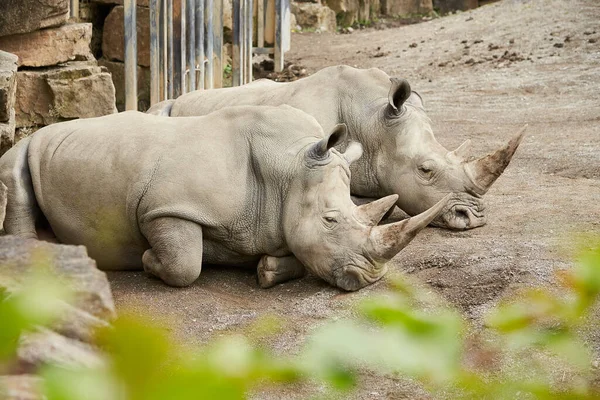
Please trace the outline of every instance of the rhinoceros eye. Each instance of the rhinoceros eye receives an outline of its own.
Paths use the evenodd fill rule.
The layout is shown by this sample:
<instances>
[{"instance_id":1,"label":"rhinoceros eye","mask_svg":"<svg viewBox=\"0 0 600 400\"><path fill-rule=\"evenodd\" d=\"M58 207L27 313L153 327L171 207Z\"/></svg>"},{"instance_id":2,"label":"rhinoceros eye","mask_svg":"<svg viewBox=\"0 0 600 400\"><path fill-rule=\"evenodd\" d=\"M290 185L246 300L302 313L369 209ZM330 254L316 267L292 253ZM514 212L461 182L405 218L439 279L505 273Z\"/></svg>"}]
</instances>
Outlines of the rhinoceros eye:
<instances>
[{"instance_id":1,"label":"rhinoceros eye","mask_svg":"<svg viewBox=\"0 0 600 400\"><path fill-rule=\"evenodd\" d=\"M332 217L329 217L328 216L324 217L324 218L326 222L331 224L336 223L338 222L336 218Z\"/></svg>"},{"instance_id":2,"label":"rhinoceros eye","mask_svg":"<svg viewBox=\"0 0 600 400\"><path fill-rule=\"evenodd\" d=\"M434 172L433 166L427 163L424 163L418 167L418 170L421 176L426 179L430 179L434 176L433 172Z\"/></svg>"}]
</instances>

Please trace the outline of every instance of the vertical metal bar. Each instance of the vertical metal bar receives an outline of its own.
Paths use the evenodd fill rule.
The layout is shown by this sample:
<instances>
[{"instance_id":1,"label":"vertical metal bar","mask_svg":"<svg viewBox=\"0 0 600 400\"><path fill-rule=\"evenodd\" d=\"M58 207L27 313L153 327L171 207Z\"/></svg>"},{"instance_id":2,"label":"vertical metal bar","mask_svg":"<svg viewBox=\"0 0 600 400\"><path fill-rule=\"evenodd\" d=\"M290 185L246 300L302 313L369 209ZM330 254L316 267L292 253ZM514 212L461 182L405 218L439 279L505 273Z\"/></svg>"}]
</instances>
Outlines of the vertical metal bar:
<instances>
[{"instance_id":1,"label":"vertical metal bar","mask_svg":"<svg viewBox=\"0 0 600 400\"><path fill-rule=\"evenodd\" d=\"M267 0L257 0L257 47L264 47L264 37L265 23L264 2Z\"/></svg>"},{"instance_id":2,"label":"vertical metal bar","mask_svg":"<svg viewBox=\"0 0 600 400\"><path fill-rule=\"evenodd\" d=\"M223 40L223 0L215 0L214 7L215 11L213 17L214 17L213 36L213 52L214 56L213 79L213 88L221 88L223 85L223 60L222 56Z\"/></svg>"},{"instance_id":3,"label":"vertical metal bar","mask_svg":"<svg viewBox=\"0 0 600 400\"><path fill-rule=\"evenodd\" d=\"M243 60L241 49L242 37L241 20L242 22L241 13L241 2L244 0L232 0L232 13L233 33L232 56L232 86L239 86L243 83L242 72L242 58Z\"/></svg>"},{"instance_id":4,"label":"vertical metal bar","mask_svg":"<svg viewBox=\"0 0 600 400\"><path fill-rule=\"evenodd\" d=\"M187 0L187 42L188 44L187 63L186 67L187 73L186 79L187 83L187 90L192 91L196 90L195 69L195 52L196 48L195 41L195 0Z\"/></svg>"},{"instance_id":5,"label":"vertical metal bar","mask_svg":"<svg viewBox=\"0 0 600 400\"><path fill-rule=\"evenodd\" d=\"M204 74L205 66L204 62L205 58L204 51L204 0L196 0L195 7L195 43L196 47L195 54L195 58L196 74L195 72L196 86L199 89L204 89L204 81L205 79Z\"/></svg>"},{"instance_id":6,"label":"vertical metal bar","mask_svg":"<svg viewBox=\"0 0 600 400\"><path fill-rule=\"evenodd\" d=\"M136 0L124 0L124 24L125 68L125 106L126 110L137 110L137 52L136 7Z\"/></svg>"},{"instance_id":7,"label":"vertical metal bar","mask_svg":"<svg viewBox=\"0 0 600 400\"><path fill-rule=\"evenodd\" d=\"M173 75L173 98L179 97L183 92L182 81L184 77L182 74L182 27L182 4L186 0L173 0L173 50L174 54Z\"/></svg>"},{"instance_id":8,"label":"vertical metal bar","mask_svg":"<svg viewBox=\"0 0 600 400\"><path fill-rule=\"evenodd\" d=\"M253 38L253 0L247 0L246 29L247 34L246 37L246 75L246 83L252 82L252 72Z\"/></svg>"},{"instance_id":9,"label":"vertical metal bar","mask_svg":"<svg viewBox=\"0 0 600 400\"><path fill-rule=\"evenodd\" d=\"M180 80L181 90L180 95L185 94L187 90L186 83L186 60L187 62L186 53L186 27L187 23L186 19L187 15L186 10L186 0L180 0L180 49L181 53L180 58Z\"/></svg>"},{"instance_id":10,"label":"vertical metal bar","mask_svg":"<svg viewBox=\"0 0 600 400\"><path fill-rule=\"evenodd\" d=\"M247 70L246 55L247 54L246 49L247 42L246 37L247 33L246 24L247 20L246 16L247 8L247 0L242 0L241 3L240 26L241 34L241 41L240 46L241 56L240 60L241 66L241 80L240 84L242 85L246 83Z\"/></svg>"},{"instance_id":11,"label":"vertical metal bar","mask_svg":"<svg viewBox=\"0 0 600 400\"><path fill-rule=\"evenodd\" d=\"M159 15L160 27L159 35L160 69L159 77L160 81L160 101L165 100L168 94L167 75L167 62L168 58L167 47L167 0L160 0L160 11Z\"/></svg>"},{"instance_id":12,"label":"vertical metal bar","mask_svg":"<svg viewBox=\"0 0 600 400\"><path fill-rule=\"evenodd\" d=\"M213 73L213 51L214 47L213 28L213 14L214 0L205 0L205 49L207 62L205 72L205 89L212 89L214 80Z\"/></svg>"},{"instance_id":13,"label":"vertical metal bar","mask_svg":"<svg viewBox=\"0 0 600 400\"><path fill-rule=\"evenodd\" d=\"M168 55L167 60L167 71L168 93L168 99L174 99L174 63L175 59L174 42L174 32L173 21L174 17L173 12L173 0L168 0L167 32L167 51Z\"/></svg>"},{"instance_id":14,"label":"vertical metal bar","mask_svg":"<svg viewBox=\"0 0 600 400\"><path fill-rule=\"evenodd\" d=\"M79 0L71 0L70 3L70 17L77 19L79 18Z\"/></svg>"},{"instance_id":15,"label":"vertical metal bar","mask_svg":"<svg viewBox=\"0 0 600 400\"><path fill-rule=\"evenodd\" d=\"M158 0L150 0L150 81L151 91L150 96L150 106L160 101L160 87L159 76L160 60L159 37L159 7Z\"/></svg>"},{"instance_id":16,"label":"vertical metal bar","mask_svg":"<svg viewBox=\"0 0 600 400\"><path fill-rule=\"evenodd\" d=\"M284 62L284 53L282 40L283 38L283 22L285 10L284 11L285 0L275 0L275 32L274 55L274 69L277 73L283 70Z\"/></svg>"}]
</instances>

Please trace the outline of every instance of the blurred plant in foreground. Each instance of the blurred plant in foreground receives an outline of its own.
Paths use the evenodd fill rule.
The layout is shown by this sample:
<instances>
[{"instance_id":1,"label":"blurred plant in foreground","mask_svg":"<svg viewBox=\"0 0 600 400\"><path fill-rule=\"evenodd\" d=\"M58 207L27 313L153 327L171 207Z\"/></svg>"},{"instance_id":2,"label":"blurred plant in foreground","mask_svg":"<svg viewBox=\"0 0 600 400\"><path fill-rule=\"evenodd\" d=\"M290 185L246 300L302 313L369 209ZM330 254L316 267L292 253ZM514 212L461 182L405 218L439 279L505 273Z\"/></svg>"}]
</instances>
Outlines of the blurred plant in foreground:
<instances>
[{"instance_id":1,"label":"blurred plant in foreground","mask_svg":"<svg viewBox=\"0 0 600 400\"><path fill-rule=\"evenodd\" d=\"M285 385L294 382L325 382L335 390L346 391L355 387L357 375L366 370L392 377L412 377L437 396L448 398L503 399L525 398L544 399L566 398L581 399L599 398L600 394L592 385L591 354L577 334L600 294L600 245L582 253L573 269L559 273L560 290L532 289L523 292L493 309L486 318L484 329L476 329L463 320L459 313L445 306L438 298L401 280L391 280L391 290L387 294L361 302L358 307L358 318L325 324L310 336L298 355L287 357L275 356L243 335L232 335L214 340L196 351L170 341L165 330L139 317L123 316L116 320L111 328L98 332L98 345L105 351L106 361L103 367L94 369L68 369L58 366L48 366L41 371L45 383L43 390L48 400L95 399L149 400L170 399L243 399L250 390L263 388L274 383ZM0 297L0 365L13 354L20 332L49 321L53 307L61 293L50 279L43 284L34 279L32 286L18 295ZM555 380L556 366L569 373L568 379Z\"/></svg>"}]
</instances>

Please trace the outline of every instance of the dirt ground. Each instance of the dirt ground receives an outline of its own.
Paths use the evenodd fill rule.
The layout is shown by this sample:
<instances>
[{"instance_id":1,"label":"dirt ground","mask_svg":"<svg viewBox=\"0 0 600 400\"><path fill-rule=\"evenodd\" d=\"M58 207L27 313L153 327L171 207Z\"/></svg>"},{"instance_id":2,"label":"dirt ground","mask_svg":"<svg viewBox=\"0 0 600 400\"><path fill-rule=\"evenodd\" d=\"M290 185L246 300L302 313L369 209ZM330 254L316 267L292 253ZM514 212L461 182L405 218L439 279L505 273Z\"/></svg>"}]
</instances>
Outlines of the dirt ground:
<instances>
[{"instance_id":1,"label":"dirt ground","mask_svg":"<svg viewBox=\"0 0 600 400\"><path fill-rule=\"evenodd\" d=\"M400 28L358 30L351 34L294 34L288 59L312 72L329 65L346 64L363 68L377 67L392 75L406 78L424 99L438 140L451 150L468 138L473 140L475 154L482 154L502 144L524 124L529 124L528 133L506 172L487 194L488 225L474 230L459 233L429 227L392 261L391 272L404 272L443 296L477 324L490 306L519 287L551 284L554 271L571 266L570 246L574 233L600 232L600 3L596 0L503 0L475 10ZM305 335L327 319L345 316L351 303L384 289L385 281L348 295L311 276L267 290L258 289L253 270L206 267L198 281L189 288L174 289L142 273L111 273L110 278L118 308L148 313L157 319L168 319L176 336L199 344L212 336L241 329L262 315L273 314L286 319L285 332L271 343L276 350L285 352L297 349ZM413 398L425 395L411 382L365 376L363 387L353 395L355 399ZM259 395L258 398L305 398L307 393L301 391ZM600 349L600 331L591 325L588 334L595 349Z\"/></svg>"}]
</instances>

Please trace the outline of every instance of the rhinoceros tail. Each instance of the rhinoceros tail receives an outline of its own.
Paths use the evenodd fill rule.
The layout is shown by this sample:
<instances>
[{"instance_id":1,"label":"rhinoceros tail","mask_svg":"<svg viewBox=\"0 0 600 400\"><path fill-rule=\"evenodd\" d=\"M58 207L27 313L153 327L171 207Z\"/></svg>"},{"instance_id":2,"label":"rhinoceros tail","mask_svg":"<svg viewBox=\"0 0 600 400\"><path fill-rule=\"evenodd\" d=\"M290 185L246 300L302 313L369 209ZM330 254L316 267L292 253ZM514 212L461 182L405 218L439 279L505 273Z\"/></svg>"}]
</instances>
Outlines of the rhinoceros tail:
<instances>
[{"instance_id":1,"label":"rhinoceros tail","mask_svg":"<svg viewBox=\"0 0 600 400\"><path fill-rule=\"evenodd\" d=\"M169 100L167 100L157 103L151 107L145 112L148 114L160 116L170 116L171 111L172 107L175 102L174 98Z\"/></svg>"},{"instance_id":2,"label":"rhinoceros tail","mask_svg":"<svg viewBox=\"0 0 600 400\"><path fill-rule=\"evenodd\" d=\"M23 139L0 158L0 182L6 186L6 212L3 224L4 233L27 238L37 238L36 229L36 221L40 211L35 195L28 162L28 154L31 137Z\"/></svg>"}]
</instances>

